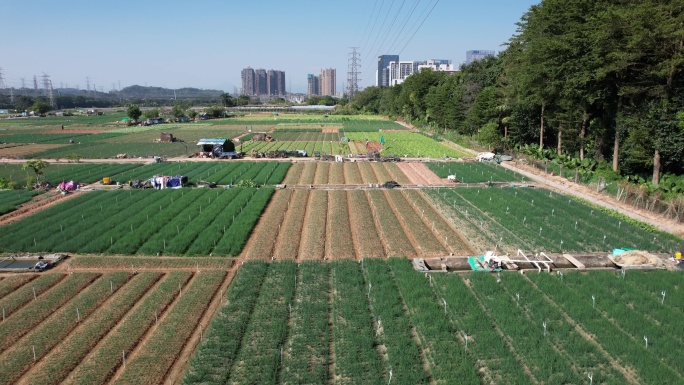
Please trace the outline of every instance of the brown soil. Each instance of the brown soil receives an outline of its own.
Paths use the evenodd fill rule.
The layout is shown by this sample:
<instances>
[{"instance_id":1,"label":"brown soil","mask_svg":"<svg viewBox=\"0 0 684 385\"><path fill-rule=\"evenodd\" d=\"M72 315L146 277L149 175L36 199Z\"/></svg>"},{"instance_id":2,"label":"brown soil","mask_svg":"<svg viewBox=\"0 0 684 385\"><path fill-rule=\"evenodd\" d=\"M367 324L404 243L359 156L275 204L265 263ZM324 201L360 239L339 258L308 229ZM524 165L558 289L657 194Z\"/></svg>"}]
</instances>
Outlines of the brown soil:
<instances>
[{"instance_id":1,"label":"brown soil","mask_svg":"<svg viewBox=\"0 0 684 385\"><path fill-rule=\"evenodd\" d=\"M412 184L419 185L428 185L427 181L412 167L411 168L411 163L402 162L397 164L400 169L408 178Z\"/></svg>"},{"instance_id":2,"label":"brown soil","mask_svg":"<svg viewBox=\"0 0 684 385\"><path fill-rule=\"evenodd\" d=\"M410 163L410 164L414 171L421 175L423 179L425 179L429 185L439 184L443 184L443 181L423 163Z\"/></svg>"},{"instance_id":3,"label":"brown soil","mask_svg":"<svg viewBox=\"0 0 684 385\"><path fill-rule=\"evenodd\" d=\"M6 225L15 222L35 213L39 212L58 203L62 202L80 195L82 192L78 191L63 195L58 192L54 191L39 195L31 201L23 205L18 209L4 215L0 216L0 226Z\"/></svg>"},{"instance_id":4,"label":"brown soil","mask_svg":"<svg viewBox=\"0 0 684 385\"><path fill-rule=\"evenodd\" d=\"M369 142L367 147L367 151L381 151L385 148L378 142Z\"/></svg>"},{"instance_id":5,"label":"brown soil","mask_svg":"<svg viewBox=\"0 0 684 385\"><path fill-rule=\"evenodd\" d=\"M37 153L56 148L60 147L67 146L67 144L20 144L16 145L9 145L0 149L0 158L16 158ZM22 163L26 160L22 159Z\"/></svg>"}]
</instances>

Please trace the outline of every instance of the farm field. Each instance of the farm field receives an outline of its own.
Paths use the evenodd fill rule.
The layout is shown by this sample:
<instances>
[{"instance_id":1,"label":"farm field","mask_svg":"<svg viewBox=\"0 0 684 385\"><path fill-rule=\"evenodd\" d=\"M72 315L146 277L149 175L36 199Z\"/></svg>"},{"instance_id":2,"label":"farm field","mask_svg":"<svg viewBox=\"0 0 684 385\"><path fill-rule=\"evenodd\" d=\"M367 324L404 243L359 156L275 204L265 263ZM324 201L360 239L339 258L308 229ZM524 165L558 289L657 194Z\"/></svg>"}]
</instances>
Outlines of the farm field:
<instances>
[{"instance_id":1,"label":"farm field","mask_svg":"<svg viewBox=\"0 0 684 385\"><path fill-rule=\"evenodd\" d=\"M278 190L256 227L242 255L249 259L295 259L299 260L346 259L360 259L366 257L384 257L391 256L414 257L445 256L453 253L457 255L467 255L473 252L469 244L461 237L460 233L443 218L417 190L331 190Z\"/></svg>"},{"instance_id":2,"label":"farm field","mask_svg":"<svg viewBox=\"0 0 684 385\"><path fill-rule=\"evenodd\" d=\"M436 384L551 384L588 383L590 377L598 384L651 384L680 383L684 368L672 351L683 342L678 332L684 326L681 315L681 273L661 271L629 271L624 278L613 272L567 273L563 276L545 274L501 274L501 282L490 274L433 274L431 278L416 272L406 259L352 261L260 262L246 262L234 278L224 304L218 311L184 373L183 384L246 383L271 384L311 383L357 384L361 383ZM661 304L661 290L668 293L667 299ZM642 337L647 332L648 348ZM592 292L597 300L592 307Z\"/></svg>"},{"instance_id":3,"label":"farm field","mask_svg":"<svg viewBox=\"0 0 684 385\"><path fill-rule=\"evenodd\" d=\"M349 132L344 134L350 139L359 142L364 142L368 140L379 143L384 136L384 147L383 154L395 154L399 156L418 157L443 158L445 157L458 158L468 157L468 155L422 134L410 132L381 132Z\"/></svg>"},{"instance_id":4,"label":"farm field","mask_svg":"<svg viewBox=\"0 0 684 385\"><path fill-rule=\"evenodd\" d=\"M392 180L396 181L401 185L411 184L411 182L401 170L400 164L390 163L362 162L347 162L341 163L319 162L300 162L292 164L288 173L281 183L288 185L325 185L329 184L334 185L356 185L381 184L387 181Z\"/></svg>"},{"instance_id":5,"label":"farm field","mask_svg":"<svg viewBox=\"0 0 684 385\"><path fill-rule=\"evenodd\" d=\"M428 168L441 178L446 178L450 175L454 175L459 182L464 183L482 183L491 181L494 182L524 182L525 178L521 175L495 164L489 164L481 162L446 162L444 163L430 162L426 164Z\"/></svg>"},{"instance_id":6,"label":"farm field","mask_svg":"<svg viewBox=\"0 0 684 385\"><path fill-rule=\"evenodd\" d=\"M0 215L2 215L15 210L23 203L30 201L33 197L39 194L39 192L22 190L0 190Z\"/></svg>"},{"instance_id":7,"label":"farm field","mask_svg":"<svg viewBox=\"0 0 684 385\"><path fill-rule=\"evenodd\" d=\"M615 216L566 196L542 189L528 188L482 188L423 189L424 193L444 212L468 239L475 240L481 245L480 250L492 250L496 248L515 254L517 249L537 252L541 251L558 253L575 252L609 251L614 248L631 247L652 252L667 252L672 253L680 247L682 240L670 234L657 231L627 218Z\"/></svg>"},{"instance_id":8,"label":"farm field","mask_svg":"<svg viewBox=\"0 0 684 385\"><path fill-rule=\"evenodd\" d=\"M86 193L3 227L3 231L0 235L0 249L10 252L59 252L131 255L179 255L194 256L198 255L235 256L240 253L263 209L273 193L273 188L232 188L234 189L119 190L108 192L99 191Z\"/></svg>"},{"instance_id":9,"label":"farm field","mask_svg":"<svg viewBox=\"0 0 684 385\"><path fill-rule=\"evenodd\" d=\"M0 326L0 358L0 384L22 383L27 384L91 384L112 382L123 383L162 383L191 338L214 296L227 284L227 272L218 270L197 272L181 271L132 273L121 271L98 272L52 273L33 275L11 276L0 281L0 286L4 286L5 281L17 281L16 277L26 277L31 279L24 282L12 282L11 290L1 292L0 303L6 314Z\"/></svg>"},{"instance_id":10,"label":"farm field","mask_svg":"<svg viewBox=\"0 0 684 385\"><path fill-rule=\"evenodd\" d=\"M241 161L239 162L174 162L154 163L145 165L132 163L114 164L51 164L43 170L42 180L46 180L55 185L65 180L72 180L82 183L93 183L101 181L103 177L111 177L112 181L124 184L131 180L148 179L155 175L187 175L190 183L195 183L199 180L221 184L235 184L242 180L252 180L261 185L280 184L290 166L290 162L255 162ZM0 165L0 177L19 184L24 184L28 172L21 169L23 165L15 164ZM33 172L29 171L29 175L34 176Z\"/></svg>"}]
</instances>

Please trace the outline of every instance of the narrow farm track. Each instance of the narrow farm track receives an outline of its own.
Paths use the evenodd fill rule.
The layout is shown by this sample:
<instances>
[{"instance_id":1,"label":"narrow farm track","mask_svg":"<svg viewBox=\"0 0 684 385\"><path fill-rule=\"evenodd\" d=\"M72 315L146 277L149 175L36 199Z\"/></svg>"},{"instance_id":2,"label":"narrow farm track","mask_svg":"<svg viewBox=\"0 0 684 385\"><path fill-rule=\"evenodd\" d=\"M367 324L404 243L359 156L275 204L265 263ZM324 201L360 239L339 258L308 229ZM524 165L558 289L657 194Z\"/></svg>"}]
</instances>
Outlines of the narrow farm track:
<instances>
[{"instance_id":1,"label":"narrow farm track","mask_svg":"<svg viewBox=\"0 0 684 385\"><path fill-rule=\"evenodd\" d=\"M155 324L150 326L138 341L134 348L131 349L126 355L126 361L129 362L135 358L145 346L156 330L160 322L163 322L168 315L170 311L179 301L181 297L183 289L187 292L187 288L197 279L197 274L192 274L191 278L182 283L178 291L178 293L172 301L155 319ZM112 384L117 382L125 370L124 365L119 365L118 368L111 377L107 383Z\"/></svg>"}]
</instances>

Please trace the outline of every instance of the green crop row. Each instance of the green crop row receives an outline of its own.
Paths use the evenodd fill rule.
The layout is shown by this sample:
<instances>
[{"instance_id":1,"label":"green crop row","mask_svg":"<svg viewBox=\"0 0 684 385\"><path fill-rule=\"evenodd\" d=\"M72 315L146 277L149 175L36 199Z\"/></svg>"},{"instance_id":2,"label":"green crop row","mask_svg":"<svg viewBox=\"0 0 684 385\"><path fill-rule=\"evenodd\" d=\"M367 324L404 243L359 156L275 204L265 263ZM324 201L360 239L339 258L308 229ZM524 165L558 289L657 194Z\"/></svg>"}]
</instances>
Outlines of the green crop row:
<instances>
[{"instance_id":1,"label":"green crop row","mask_svg":"<svg viewBox=\"0 0 684 385\"><path fill-rule=\"evenodd\" d=\"M0 300L0 307L2 307L4 316L8 316L28 303L33 300L39 295L48 290L62 280L66 276L63 274L45 274L34 280L29 285L25 285Z\"/></svg>"},{"instance_id":2,"label":"green crop row","mask_svg":"<svg viewBox=\"0 0 684 385\"><path fill-rule=\"evenodd\" d=\"M447 384L457 383L462 384L481 384L480 380L471 358L466 353L464 345L460 342L458 336L460 332L449 320L441 299L436 298L427 281L422 275L415 272L408 260L391 258L388 262L391 268L400 292L406 306L410 309L409 316L410 321L417 329L434 378L439 379Z\"/></svg>"},{"instance_id":3,"label":"green crop row","mask_svg":"<svg viewBox=\"0 0 684 385\"><path fill-rule=\"evenodd\" d=\"M69 375L62 383L71 385L78 384L82 385L107 383L116 372L123 364L123 359L129 355L144 336L157 322L164 312L180 294L179 287L183 287L192 276L190 272L177 271L169 273L150 291L142 298L137 306L129 312L123 320L114 328L109 333L99 346L90 353L87 360L82 361Z\"/></svg>"},{"instance_id":4,"label":"green crop row","mask_svg":"<svg viewBox=\"0 0 684 385\"><path fill-rule=\"evenodd\" d=\"M330 267L328 263L318 261L300 264L296 285L296 293L290 317L290 328L288 332L288 340L284 348L284 354L279 384L323 384L328 382L330 364L329 359L331 333L329 319L325 315L329 314L330 276Z\"/></svg>"},{"instance_id":5,"label":"green crop row","mask_svg":"<svg viewBox=\"0 0 684 385\"><path fill-rule=\"evenodd\" d=\"M369 307L367 294L368 288L364 283L358 264L353 261L332 262L333 299L332 312L333 321L334 373L340 384L385 384L389 379L389 374L384 368L375 343L375 331L372 327L372 317Z\"/></svg>"},{"instance_id":6,"label":"green crop row","mask_svg":"<svg viewBox=\"0 0 684 385\"><path fill-rule=\"evenodd\" d=\"M8 231L0 235L0 247L16 251L67 251L84 253L133 254L147 254L236 255L240 253L253 227L273 192L273 188L245 189L236 188L228 190L214 190L208 189L160 191L156 190L128 191L121 190L105 193L87 193L5 227Z\"/></svg>"},{"instance_id":7,"label":"green crop row","mask_svg":"<svg viewBox=\"0 0 684 385\"><path fill-rule=\"evenodd\" d=\"M448 309L449 318L456 328L464 344L468 341L467 353L476 364L479 372L483 373L483 383L508 384L529 384L531 379L524 369L525 362L509 346L505 339L507 326L499 326L487 312L487 308L477 299L459 275L448 275L432 274L430 278L425 277L431 284L436 295L446 301Z\"/></svg>"},{"instance_id":8,"label":"green crop row","mask_svg":"<svg viewBox=\"0 0 684 385\"><path fill-rule=\"evenodd\" d=\"M242 266L231 284L225 303L212 321L204 338L190 362L183 381L184 384L222 384L227 377L235 361L241 343L243 339L258 296L269 265L263 262L252 261Z\"/></svg>"},{"instance_id":9,"label":"green crop row","mask_svg":"<svg viewBox=\"0 0 684 385\"><path fill-rule=\"evenodd\" d=\"M297 266L292 260L271 265L267 273L256 301L252 316L243 337L243 342L228 379L231 383L242 384L278 384L278 372L282 362L283 347L287 334L289 314L292 303Z\"/></svg>"},{"instance_id":10,"label":"green crop row","mask_svg":"<svg viewBox=\"0 0 684 385\"><path fill-rule=\"evenodd\" d=\"M485 232L499 244L505 244L510 248L532 249L551 252L573 252L606 251L616 247L630 247L657 252L670 252L678 248L681 240L674 236L664 233L651 233L631 223L626 223L599 210L594 209L568 197L541 189L481 188L457 188L455 189L441 189L437 192L430 192L432 196L442 200L446 205L453 206L475 227Z\"/></svg>"},{"instance_id":11,"label":"green crop row","mask_svg":"<svg viewBox=\"0 0 684 385\"><path fill-rule=\"evenodd\" d=\"M15 210L22 204L31 200L34 196L38 195L38 192L22 190L9 190L5 191L0 191L0 216Z\"/></svg>"},{"instance_id":12,"label":"green crop row","mask_svg":"<svg viewBox=\"0 0 684 385\"><path fill-rule=\"evenodd\" d=\"M0 357L3 363L0 367L0 383L5 384L15 383L30 367L35 361L43 358L62 340L81 324L107 300L113 293L124 285L131 277L129 273L122 272L106 273L98 280L77 295L71 300L52 314L48 322L44 322L34 328L20 340L9 348L4 350Z\"/></svg>"},{"instance_id":13,"label":"green crop row","mask_svg":"<svg viewBox=\"0 0 684 385\"><path fill-rule=\"evenodd\" d=\"M376 337L382 345L386 348L387 364L393 372L393 382L405 384L430 384L430 379L423 367L423 361L420 348L417 344L412 333L412 326L404 309L403 301L391 275L391 271L386 262L376 259L365 259L363 264L365 275L365 280L369 288L369 300L375 320L376 328Z\"/></svg>"},{"instance_id":14,"label":"green crop row","mask_svg":"<svg viewBox=\"0 0 684 385\"><path fill-rule=\"evenodd\" d=\"M502 182L523 182L525 177L501 166L478 162L445 162L447 163L427 162L428 168L441 178L446 178L450 175L454 175L459 182L465 183Z\"/></svg>"},{"instance_id":15,"label":"green crop row","mask_svg":"<svg viewBox=\"0 0 684 385\"><path fill-rule=\"evenodd\" d=\"M604 314L605 304L608 300L595 295L596 287L592 285L587 285L580 274L565 274L563 279L546 274L534 274L528 277L538 288L538 295L544 293L585 330L613 357L626 367L631 367L636 373L636 383L663 384L682 383L682 373L668 364L667 357L662 356L662 350L653 346L667 343L661 338L651 335L648 348L643 337L650 338L644 333L632 334L619 327L608 314ZM639 323L640 319L632 319L625 322ZM594 294L596 306L591 302ZM669 351L668 356L673 352Z\"/></svg>"},{"instance_id":16,"label":"green crop row","mask_svg":"<svg viewBox=\"0 0 684 385\"><path fill-rule=\"evenodd\" d=\"M352 140L365 142L367 140L376 142L380 142L384 139L383 149L382 154L395 154L402 157L441 158L447 157L456 158L460 158L467 157L467 154L448 146L429 137L417 133L407 132L368 132L358 133L346 132L345 136Z\"/></svg>"},{"instance_id":17,"label":"green crop row","mask_svg":"<svg viewBox=\"0 0 684 385\"><path fill-rule=\"evenodd\" d=\"M162 319L136 354L126 364L126 368L113 384L144 384L161 383L187 343L191 335L197 328L201 318L213 297L218 291L225 278L226 271L204 271L195 275L194 279L190 282L185 290L179 291L178 298Z\"/></svg>"}]
</instances>

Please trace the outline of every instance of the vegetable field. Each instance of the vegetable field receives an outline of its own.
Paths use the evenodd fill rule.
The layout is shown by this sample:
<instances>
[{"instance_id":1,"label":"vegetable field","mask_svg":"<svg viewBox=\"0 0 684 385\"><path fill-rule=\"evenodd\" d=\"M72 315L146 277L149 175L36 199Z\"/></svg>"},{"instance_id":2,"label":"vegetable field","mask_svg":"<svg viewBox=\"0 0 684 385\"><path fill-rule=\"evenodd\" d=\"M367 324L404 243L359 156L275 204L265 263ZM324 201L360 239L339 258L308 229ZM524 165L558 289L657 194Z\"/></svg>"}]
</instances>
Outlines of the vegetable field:
<instances>
[{"instance_id":1,"label":"vegetable field","mask_svg":"<svg viewBox=\"0 0 684 385\"><path fill-rule=\"evenodd\" d=\"M450 216L455 218L463 232L477 233L479 237L485 238L491 250L495 247L515 253L518 248L530 251L565 252L573 252L608 251L614 248L629 247L656 252L672 252L680 247L681 240L673 235L652 230L644 225L628 219L614 216L601 210L565 196L542 189L522 188L456 188L423 191L442 208L451 212ZM462 227L468 226L470 231Z\"/></svg>"},{"instance_id":2,"label":"vegetable field","mask_svg":"<svg viewBox=\"0 0 684 385\"><path fill-rule=\"evenodd\" d=\"M243 383L280 384L303 383L370 384L518 384L541 383L548 384L587 383L614 384L660 384L681 382L684 368L673 351L684 342L678 332L683 327L681 273L629 271L624 277L611 272L567 273L563 276L545 274L503 274L499 283L497 277L486 274L433 274L431 278L414 271L407 260L392 258L388 260L366 259L362 261L304 262L246 262L234 279L224 304L209 327L185 373L183 384ZM668 296L662 301L661 291Z\"/></svg>"},{"instance_id":3,"label":"vegetable field","mask_svg":"<svg viewBox=\"0 0 684 385\"><path fill-rule=\"evenodd\" d=\"M8 251L96 253L132 255L183 255L194 256L205 255L230 256L239 254L259 216L273 193L273 188L235 188L226 190L209 189L179 190L154 190L95 192L84 194L4 227L0 239L0 248Z\"/></svg>"},{"instance_id":4,"label":"vegetable field","mask_svg":"<svg viewBox=\"0 0 684 385\"><path fill-rule=\"evenodd\" d=\"M440 158L447 157L457 158L468 157L468 155L443 143L437 141L431 138L417 133L407 132L350 132L345 134L350 139L361 142L369 141L380 142L384 136L384 147L383 154L388 153L399 155L399 156Z\"/></svg>"},{"instance_id":5,"label":"vegetable field","mask_svg":"<svg viewBox=\"0 0 684 385\"><path fill-rule=\"evenodd\" d=\"M225 185L230 184L235 184L243 180L252 180L261 185L280 184L290 166L290 162L235 162L171 162L148 164L113 176L113 180L125 183L131 180L148 179L155 175L180 175L187 176L190 183L195 183L199 180Z\"/></svg>"},{"instance_id":6,"label":"vegetable field","mask_svg":"<svg viewBox=\"0 0 684 385\"><path fill-rule=\"evenodd\" d=\"M446 178L450 175L454 175L459 182L464 183L502 182L523 182L525 177L498 165L479 162L448 162L444 163L430 162L426 166L441 178Z\"/></svg>"},{"instance_id":7,"label":"vegetable field","mask_svg":"<svg viewBox=\"0 0 684 385\"><path fill-rule=\"evenodd\" d=\"M168 370L176 361L215 294L225 282L226 271L184 272L145 272L136 274L121 271L102 273L87 272L70 274L48 273L23 282L12 282L12 290L1 292L0 305L5 311L0 328L0 359L0 384L22 383L49 384L93 384L111 381L123 383L160 383L166 378ZM0 287L5 286L5 280L17 281L11 277L0 281Z\"/></svg>"},{"instance_id":8,"label":"vegetable field","mask_svg":"<svg viewBox=\"0 0 684 385\"><path fill-rule=\"evenodd\" d=\"M141 167L143 164L126 163L124 164L49 164L49 166L43 169L41 179L56 185L63 181L68 181L72 180L81 183L93 183L99 181L104 177L116 175L122 173ZM32 170L26 171L21 169L23 165L15 164L5 164L0 167L0 177L19 184L25 184L26 175L35 176Z\"/></svg>"},{"instance_id":9,"label":"vegetable field","mask_svg":"<svg viewBox=\"0 0 684 385\"><path fill-rule=\"evenodd\" d=\"M30 201L34 196L38 195L38 192L33 191L19 190L2 190L0 193L0 215L2 215L15 210L23 203Z\"/></svg>"},{"instance_id":10,"label":"vegetable field","mask_svg":"<svg viewBox=\"0 0 684 385\"><path fill-rule=\"evenodd\" d=\"M276 192L243 252L248 259L296 259L300 260L315 259L359 259L365 257L381 257L392 256L415 257L443 256L451 254L466 255L473 252L471 248L454 227L435 210L418 190L371 190L367 191L353 190L335 190L331 191L313 190L281 190Z\"/></svg>"}]
</instances>

